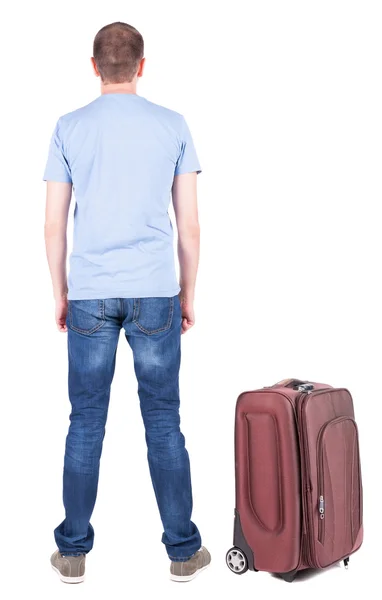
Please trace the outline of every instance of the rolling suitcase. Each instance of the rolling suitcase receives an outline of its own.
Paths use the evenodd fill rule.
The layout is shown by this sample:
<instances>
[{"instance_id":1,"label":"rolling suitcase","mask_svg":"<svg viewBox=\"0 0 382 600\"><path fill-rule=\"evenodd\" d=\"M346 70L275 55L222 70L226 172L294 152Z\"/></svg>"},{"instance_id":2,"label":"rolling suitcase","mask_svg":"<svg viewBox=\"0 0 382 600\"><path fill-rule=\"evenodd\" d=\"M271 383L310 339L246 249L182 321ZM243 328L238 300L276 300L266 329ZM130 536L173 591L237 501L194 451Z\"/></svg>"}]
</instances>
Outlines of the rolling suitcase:
<instances>
[{"instance_id":1,"label":"rolling suitcase","mask_svg":"<svg viewBox=\"0 0 382 600\"><path fill-rule=\"evenodd\" d=\"M362 487L357 426L354 417L352 397L347 389L335 389L327 385L291 379L267 388L241 394L237 400L235 423L235 453L236 503L234 523L234 547L226 553L226 563L235 574L243 574L247 569L280 574L285 581L292 581L298 571L308 568L323 568L343 559L346 568L350 557L361 545L363 538L362 513Z\"/></svg>"}]
</instances>

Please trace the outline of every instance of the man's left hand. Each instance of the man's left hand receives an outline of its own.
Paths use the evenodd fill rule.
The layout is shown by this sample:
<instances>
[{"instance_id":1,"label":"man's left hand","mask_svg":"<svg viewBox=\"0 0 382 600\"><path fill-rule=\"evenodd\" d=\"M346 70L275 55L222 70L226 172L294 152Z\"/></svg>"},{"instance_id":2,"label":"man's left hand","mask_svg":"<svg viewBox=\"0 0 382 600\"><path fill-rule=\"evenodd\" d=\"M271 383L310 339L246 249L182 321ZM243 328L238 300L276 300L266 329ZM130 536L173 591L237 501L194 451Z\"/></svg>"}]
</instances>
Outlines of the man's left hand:
<instances>
[{"instance_id":1,"label":"man's left hand","mask_svg":"<svg viewBox=\"0 0 382 600\"><path fill-rule=\"evenodd\" d=\"M56 299L55 314L55 318L58 331L63 332L67 332L66 320L68 309L68 302L67 297L61 297Z\"/></svg>"}]
</instances>

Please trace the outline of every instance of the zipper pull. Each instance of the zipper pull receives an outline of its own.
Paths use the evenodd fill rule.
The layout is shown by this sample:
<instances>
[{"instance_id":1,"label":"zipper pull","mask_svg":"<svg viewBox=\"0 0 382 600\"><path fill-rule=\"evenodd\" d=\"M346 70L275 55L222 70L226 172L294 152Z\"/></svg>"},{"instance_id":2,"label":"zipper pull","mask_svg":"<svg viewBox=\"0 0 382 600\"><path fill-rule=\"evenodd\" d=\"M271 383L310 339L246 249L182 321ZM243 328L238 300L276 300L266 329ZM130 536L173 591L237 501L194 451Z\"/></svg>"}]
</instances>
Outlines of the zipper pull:
<instances>
[{"instance_id":1,"label":"zipper pull","mask_svg":"<svg viewBox=\"0 0 382 600\"><path fill-rule=\"evenodd\" d=\"M325 512L325 508L324 497L321 495L319 498L319 507L320 519L324 519Z\"/></svg>"}]
</instances>

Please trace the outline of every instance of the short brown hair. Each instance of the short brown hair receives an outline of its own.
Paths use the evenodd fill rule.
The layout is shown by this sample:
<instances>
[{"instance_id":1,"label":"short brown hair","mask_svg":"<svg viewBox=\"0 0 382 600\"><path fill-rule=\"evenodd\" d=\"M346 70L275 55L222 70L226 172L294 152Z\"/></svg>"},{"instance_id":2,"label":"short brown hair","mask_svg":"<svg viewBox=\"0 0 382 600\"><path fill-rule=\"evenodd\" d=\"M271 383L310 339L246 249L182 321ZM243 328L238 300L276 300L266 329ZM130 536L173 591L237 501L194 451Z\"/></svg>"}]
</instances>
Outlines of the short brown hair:
<instances>
[{"instance_id":1,"label":"short brown hair","mask_svg":"<svg viewBox=\"0 0 382 600\"><path fill-rule=\"evenodd\" d=\"M116 83L131 82L137 72L140 60L144 57L144 44L142 36L133 26L120 22L116 22L105 26L99 31L95 37L93 47L93 56L102 80L105 83Z\"/></svg>"}]
</instances>

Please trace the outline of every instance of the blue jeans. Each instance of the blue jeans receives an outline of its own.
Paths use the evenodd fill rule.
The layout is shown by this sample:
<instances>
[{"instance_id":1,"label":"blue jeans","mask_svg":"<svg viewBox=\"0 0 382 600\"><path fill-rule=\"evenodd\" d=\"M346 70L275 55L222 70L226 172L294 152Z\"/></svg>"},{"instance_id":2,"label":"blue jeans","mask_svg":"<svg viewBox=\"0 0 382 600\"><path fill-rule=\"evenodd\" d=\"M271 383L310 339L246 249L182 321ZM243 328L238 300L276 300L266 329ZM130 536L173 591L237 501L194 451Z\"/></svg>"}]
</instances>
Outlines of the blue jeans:
<instances>
[{"instance_id":1,"label":"blue jeans","mask_svg":"<svg viewBox=\"0 0 382 600\"><path fill-rule=\"evenodd\" d=\"M191 520L192 496L189 459L183 435L180 430L179 403L179 375L181 348L181 311L178 296L171 298L114 299L69 301L68 315L69 395L72 408L66 446L63 479L63 497L65 509L65 519L54 531L59 552L68 555L88 553L93 547L94 532L90 520L96 500L100 461L119 334L122 327L133 353L141 411L145 428L150 472L164 530L162 538L170 558L177 561L187 560L201 547L199 530Z\"/></svg>"}]
</instances>

